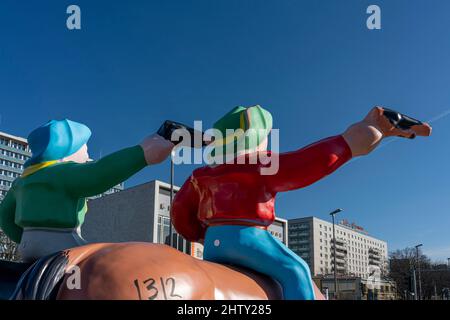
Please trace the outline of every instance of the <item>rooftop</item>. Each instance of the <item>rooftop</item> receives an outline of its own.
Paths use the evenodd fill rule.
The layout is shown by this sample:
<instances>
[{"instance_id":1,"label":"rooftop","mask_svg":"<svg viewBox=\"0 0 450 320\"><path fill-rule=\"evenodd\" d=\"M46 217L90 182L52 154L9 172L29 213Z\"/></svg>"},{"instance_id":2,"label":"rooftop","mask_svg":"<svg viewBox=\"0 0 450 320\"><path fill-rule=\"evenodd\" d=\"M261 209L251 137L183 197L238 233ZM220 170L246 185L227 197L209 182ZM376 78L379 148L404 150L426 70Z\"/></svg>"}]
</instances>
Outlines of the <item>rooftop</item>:
<instances>
[{"instance_id":1,"label":"rooftop","mask_svg":"<svg viewBox=\"0 0 450 320\"><path fill-rule=\"evenodd\" d=\"M20 137L5 133L0 131L0 137L3 137L14 140L19 142L28 143L27 140L27 139Z\"/></svg>"}]
</instances>

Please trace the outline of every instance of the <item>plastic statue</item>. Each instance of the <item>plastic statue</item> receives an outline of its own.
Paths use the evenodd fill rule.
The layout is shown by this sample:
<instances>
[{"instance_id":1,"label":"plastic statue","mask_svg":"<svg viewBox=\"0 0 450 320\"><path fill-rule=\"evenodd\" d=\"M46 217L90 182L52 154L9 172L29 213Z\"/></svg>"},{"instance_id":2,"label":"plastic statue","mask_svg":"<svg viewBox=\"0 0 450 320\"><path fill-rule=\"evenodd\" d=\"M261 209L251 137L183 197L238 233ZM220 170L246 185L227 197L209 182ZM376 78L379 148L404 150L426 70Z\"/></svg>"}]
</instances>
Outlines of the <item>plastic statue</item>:
<instances>
[{"instance_id":1,"label":"plastic statue","mask_svg":"<svg viewBox=\"0 0 450 320\"><path fill-rule=\"evenodd\" d=\"M282 285L284 299L315 299L315 292L308 264L268 232L267 227L274 222L274 201L277 193L305 187L329 175L353 157L367 154L375 148L384 137L397 136L413 138L417 135L428 136L431 132L431 127L427 124L381 107L374 108L363 120L349 127L343 134L324 139L299 150L279 155L279 171L272 175L262 175L261 171L267 165L260 162L252 164L249 158L256 153L267 153L267 137L272 127L272 115L258 105L250 108L236 107L215 123L214 128L220 131L225 138L213 141L214 147L223 149L227 143L234 143L235 147L221 152L225 154L231 149L236 159L233 163L228 163L203 167L195 170L176 195L172 208L172 219L176 230L188 240L204 243L204 260L246 267L271 277ZM227 129L240 129L249 134L257 135L256 139L246 134L241 136L242 142L228 141L226 134ZM238 157L244 157L246 161L238 161Z\"/></svg>"},{"instance_id":2,"label":"plastic statue","mask_svg":"<svg viewBox=\"0 0 450 320\"><path fill-rule=\"evenodd\" d=\"M342 134L322 140L297 151L279 154L279 170L270 176L260 174L267 164L256 162L214 164L195 170L176 195L171 211L174 226L187 240L204 242L204 261L196 259L165 245L146 243L102 243L79 246L82 240L78 231L86 214L85 198L102 192L119 183L148 165L160 162L168 156L174 145L169 140L171 131L183 125L173 122L166 122L157 135L152 135L137 146L122 150L95 162L88 162L86 144L91 132L84 126L67 120L50 122L32 133L29 138L33 155L23 176L16 181L0 207L0 227L14 240L23 244L21 250L30 260L49 253L31 265L0 264L0 284L17 283L10 299L129 299L152 300L185 299L325 299L313 282L307 264L269 234L266 229L274 221L274 201L276 193L305 187L331 173L353 157L369 154L385 137L394 136L413 138L417 135L429 136L432 128L427 124L388 109L376 107L361 121L351 126ZM267 150L267 137L272 127L272 117L268 111L257 106L248 108L237 107L215 123L216 129L226 133L227 129L242 128L244 144L238 143L231 156L239 160L271 152ZM214 140L208 147L214 147L219 151L235 140L226 138Z\"/></svg>"},{"instance_id":3,"label":"plastic statue","mask_svg":"<svg viewBox=\"0 0 450 320\"><path fill-rule=\"evenodd\" d=\"M0 227L10 239L19 244L19 254L24 261L33 261L41 257L66 249L86 244L80 233L87 209L86 198L100 194L127 179L148 165L159 163L169 155L174 145L170 142L156 134L149 136L139 145L121 150L96 161L89 161L87 143L92 133L86 125L65 119L50 121L32 132L27 139L33 155L25 164L25 169L21 177L16 179L0 206Z\"/></svg>"}]
</instances>

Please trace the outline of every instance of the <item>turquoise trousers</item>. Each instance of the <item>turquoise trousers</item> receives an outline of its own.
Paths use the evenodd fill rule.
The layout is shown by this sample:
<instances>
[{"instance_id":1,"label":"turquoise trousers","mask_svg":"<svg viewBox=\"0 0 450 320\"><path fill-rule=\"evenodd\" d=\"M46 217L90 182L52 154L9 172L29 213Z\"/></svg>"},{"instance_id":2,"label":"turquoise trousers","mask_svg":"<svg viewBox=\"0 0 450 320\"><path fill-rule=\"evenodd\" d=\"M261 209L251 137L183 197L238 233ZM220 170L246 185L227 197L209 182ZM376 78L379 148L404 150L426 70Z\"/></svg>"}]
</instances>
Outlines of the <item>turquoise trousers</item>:
<instances>
[{"instance_id":1,"label":"turquoise trousers","mask_svg":"<svg viewBox=\"0 0 450 320\"><path fill-rule=\"evenodd\" d=\"M246 267L271 277L279 282L283 288L284 299L289 300L315 300L313 284L309 268L306 262L288 248L281 242L275 238L266 230L253 227L232 225L208 227L205 238L204 245L204 259L212 262L225 263Z\"/></svg>"}]
</instances>

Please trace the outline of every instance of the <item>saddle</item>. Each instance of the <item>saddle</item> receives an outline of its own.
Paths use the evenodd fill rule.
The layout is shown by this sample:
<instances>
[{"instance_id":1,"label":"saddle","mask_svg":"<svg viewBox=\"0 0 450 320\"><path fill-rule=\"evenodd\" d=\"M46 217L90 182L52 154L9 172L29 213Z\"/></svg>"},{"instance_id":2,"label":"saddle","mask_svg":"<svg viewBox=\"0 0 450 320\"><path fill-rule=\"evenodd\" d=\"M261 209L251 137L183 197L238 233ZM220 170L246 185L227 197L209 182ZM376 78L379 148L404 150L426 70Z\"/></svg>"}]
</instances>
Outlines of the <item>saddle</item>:
<instances>
[{"instance_id":1,"label":"saddle","mask_svg":"<svg viewBox=\"0 0 450 320\"><path fill-rule=\"evenodd\" d=\"M47 300L56 298L57 289L65 273L64 272L68 262L68 258L66 253L61 251L42 258L33 263L23 263L4 261L0 261L0 300Z\"/></svg>"},{"instance_id":2,"label":"saddle","mask_svg":"<svg viewBox=\"0 0 450 320\"><path fill-rule=\"evenodd\" d=\"M15 289L17 284L22 276L28 269L33 263L25 263L13 262L2 260L0 260L0 300L6 300L10 298L13 293Z\"/></svg>"}]
</instances>

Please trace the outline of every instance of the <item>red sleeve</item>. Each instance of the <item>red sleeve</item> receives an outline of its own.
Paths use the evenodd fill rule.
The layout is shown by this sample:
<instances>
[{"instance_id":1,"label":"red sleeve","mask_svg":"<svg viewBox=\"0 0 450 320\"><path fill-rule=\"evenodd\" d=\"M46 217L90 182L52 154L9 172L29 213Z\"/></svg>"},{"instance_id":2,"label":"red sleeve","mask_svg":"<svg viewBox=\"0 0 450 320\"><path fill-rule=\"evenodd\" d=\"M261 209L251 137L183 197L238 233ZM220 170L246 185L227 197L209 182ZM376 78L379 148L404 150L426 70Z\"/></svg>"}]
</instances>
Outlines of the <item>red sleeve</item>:
<instances>
[{"instance_id":1,"label":"red sleeve","mask_svg":"<svg viewBox=\"0 0 450 320\"><path fill-rule=\"evenodd\" d=\"M199 197L192 183L190 177L183 185L180 190L176 193L171 210L171 219L175 229L180 234L187 240L197 242L204 239L205 229L201 222L197 217L198 209Z\"/></svg>"},{"instance_id":2,"label":"red sleeve","mask_svg":"<svg viewBox=\"0 0 450 320\"><path fill-rule=\"evenodd\" d=\"M279 155L279 169L277 173L273 175L269 175L265 176L266 184L272 191L277 192L288 191L305 187L315 182L332 173L346 162L351 159L352 155L349 147L343 137L339 135L321 140L296 151L287 153L283 153Z\"/></svg>"}]
</instances>

